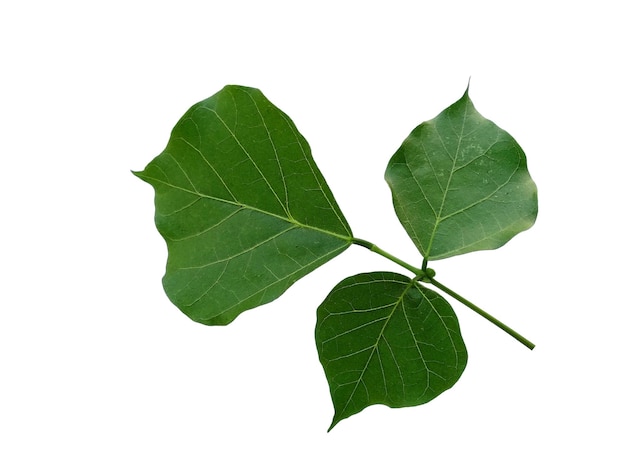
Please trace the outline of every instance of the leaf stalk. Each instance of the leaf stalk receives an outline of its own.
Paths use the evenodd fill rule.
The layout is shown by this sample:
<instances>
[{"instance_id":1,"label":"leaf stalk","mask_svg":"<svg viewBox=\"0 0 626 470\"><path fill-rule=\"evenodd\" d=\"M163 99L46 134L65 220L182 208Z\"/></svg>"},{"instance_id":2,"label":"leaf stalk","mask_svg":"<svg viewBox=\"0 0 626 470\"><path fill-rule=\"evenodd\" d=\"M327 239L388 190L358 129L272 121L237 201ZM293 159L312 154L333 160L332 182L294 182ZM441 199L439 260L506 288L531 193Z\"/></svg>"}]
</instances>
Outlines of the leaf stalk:
<instances>
[{"instance_id":1,"label":"leaf stalk","mask_svg":"<svg viewBox=\"0 0 626 470\"><path fill-rule=\"evenodd\" d=\"M510 335L531 350L535 348L535 344L505 324L482 309L449 288L432 278L429 278L428 281L438 288L477 313Z\"/></svg>"},{"instance_id":2,"label":"leaf stalk","mask_svg":"<svg viewBox=\"0 0 626 470\"><path fill-rule=\"evenodd\" d=\"M426 273L422 270L409 264L387 252L383 250L376 245L366 240L358 238L353 238L352 242L357 245L362 246L384 257L405 268L410 271L418 277L418 280L426 277Z\"/></svg>"},{"instance_id":3,"label":"leaf stalk","mask_svg":"<svg viewBox=\"0 0 626 470\"><path fill-rule=\"evenodd\" d=\"M407 269L416 275L416 280L431 283L439 289L474 311L507 333L515 339L531 350L535 348L535 344L508 326L456 292L434 279L434 271L425 267L428 265L425 259L422 265L422 269L417 268L387 252L383 250L376 245L366 240L358 238L352 238L352 243L366 248L382 256Z\"/></svg>"}]
</instances>

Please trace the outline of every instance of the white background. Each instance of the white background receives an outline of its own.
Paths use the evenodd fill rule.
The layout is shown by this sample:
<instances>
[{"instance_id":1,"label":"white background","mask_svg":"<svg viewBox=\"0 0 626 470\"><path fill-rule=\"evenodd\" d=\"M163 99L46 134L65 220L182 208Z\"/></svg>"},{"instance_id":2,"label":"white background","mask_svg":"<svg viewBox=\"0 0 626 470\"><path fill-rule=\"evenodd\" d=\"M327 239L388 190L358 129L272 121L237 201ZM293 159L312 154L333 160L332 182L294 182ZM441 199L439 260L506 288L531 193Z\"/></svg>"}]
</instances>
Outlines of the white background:
<instances>
[{"instance_id":1,"label":"white background","mask_svg":"<svg viewBox=\"0 0 626 470\"><path fill-rule=\"evenodd\" d=\"M0 469L110 469L377 468L481 469L624 468L624 255L623 251L625 88L623 11L618 2L486 2L419 1L349 2L206 1L4 2L0 10L0 136L1 140L0 225ZM142 168L165 147L172 126L189 107L230 83L258 87L292 118L308 140L317 161L355 233L418 265L420 258L395 217L383 175L388 160L413 127L435 115L462 95L471 76L470 94L478 110L512 134L527 152L530 171L539 188L540 212L536 225L501 249L431 263L441 280L538 343L532 352L453 300L470 354L467 369L457 385L426 406L402 409L373 406L327 431L333 408L313 340L316 307L338 281L356 272L402 269L357 246L302 280L276 302L243 314L229 327L208 327L192 322L168 302L160 283L168 253L153 223L153 190L129 172Z\"/></svg>"}]
</instances>

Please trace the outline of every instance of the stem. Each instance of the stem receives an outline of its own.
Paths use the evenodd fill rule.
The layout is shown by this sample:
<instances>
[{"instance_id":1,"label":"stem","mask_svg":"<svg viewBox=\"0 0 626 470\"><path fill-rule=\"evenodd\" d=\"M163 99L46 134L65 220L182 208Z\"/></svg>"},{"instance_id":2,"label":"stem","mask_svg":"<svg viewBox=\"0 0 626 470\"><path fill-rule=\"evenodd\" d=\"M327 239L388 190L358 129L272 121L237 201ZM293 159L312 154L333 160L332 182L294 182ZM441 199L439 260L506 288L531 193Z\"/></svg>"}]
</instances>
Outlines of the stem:
<instances>
[{"instance_id":1,"label":"stem","mask_svg":"<svg viewBox=\"0 0 626 470\"><path fill-rule=\"evenodd\" d=\"M353 243L364 247L382 256L407 269L416 275L420 279L425 277L426 273L422 270L415 267L407 263L385 251L381 249L374 244L368 241L361 239L357 238L353 238L352 241Z\"/></svg>"},{"instance_id":2,"label":"stem","mask_svg":"<svg viewBox=\"0 0 626 470\"><path fill-rule=\"evenodd\" d=\"M468 307L473 310L520 342L531 350L534 349L535 345L523 336L482 309L460 295L434 279L430 278L429 281L438 288L449 295Z\"/></svg>"},{"instance_id":3,"label":"stem","mask_svg":"<svg viewBox=\"0 0 626 470\"><path fill-rule=\"evenodd\" d=\"M514 330L471 302L460 295L434 279L434 271L426 268L428 260L424 259L421 270L405 262L385 251L369 241L357 238L352 238L352 243L362 246L382 256L407 269L416 275L418 279L431 283L444 292L471 309L507 333L527 347L532 350L536 345Z\"/></svg>"}]
</instances>

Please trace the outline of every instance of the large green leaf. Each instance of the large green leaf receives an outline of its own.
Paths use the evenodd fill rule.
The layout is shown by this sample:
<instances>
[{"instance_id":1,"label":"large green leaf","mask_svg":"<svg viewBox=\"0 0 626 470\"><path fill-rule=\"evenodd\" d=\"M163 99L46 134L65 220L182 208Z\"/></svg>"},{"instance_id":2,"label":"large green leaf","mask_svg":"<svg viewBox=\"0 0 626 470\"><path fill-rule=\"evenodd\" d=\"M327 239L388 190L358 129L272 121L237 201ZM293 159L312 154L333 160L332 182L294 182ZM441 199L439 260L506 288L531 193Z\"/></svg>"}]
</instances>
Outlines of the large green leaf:
<instances>
[{"instance_id":1,"label":"large green leaf","mask_svg":"<svg viewBox=\"0 0 626 470\"><path fill-rule=\"evenodd\" d=\"M389 162L385 177L392 190L394 206L399 219L425 259L440 259L473 251L498 248L520 232L532 226L537 215L537 189L528 172L525 154L514 138L477 112L467 91L462 98L433 119L423 123L413 130Z\"/></svg>"},{"instance_id":2,"label":"large green leaf","mask_svg":"<svg viewBox=\"0 0 626 470\"><path fill-rule=\"evenodd\" d=\"M238 86L227 86L215 95L193 106L175 126L166 149L136 175L155 188L156 226L168 244L168 261L163 283L170 300L195 321L208 324L227 324L243 311L274 300L297 280L346 249L351 242L351 231L322 175L313 160L308 144L289 117L267 100L260 90Z\"/></svg>"},{"instance_id":3,"label":"large green leaf","mask_svg":"<svg viewBox=\"0 0 626 470\"><path fill-rule=\"evenodd\" d=\"M454 385L464 370L467 360L467 354L456 316L448 303L439 295L402 275L388 272L377 272L349 277L337 285L319 307L316 330L316 342L320 359L328 381L335 412L330 430L340 421L374 404L384 404L391 407L405 407L426 403Z\"/></svg>"}]
</instances>

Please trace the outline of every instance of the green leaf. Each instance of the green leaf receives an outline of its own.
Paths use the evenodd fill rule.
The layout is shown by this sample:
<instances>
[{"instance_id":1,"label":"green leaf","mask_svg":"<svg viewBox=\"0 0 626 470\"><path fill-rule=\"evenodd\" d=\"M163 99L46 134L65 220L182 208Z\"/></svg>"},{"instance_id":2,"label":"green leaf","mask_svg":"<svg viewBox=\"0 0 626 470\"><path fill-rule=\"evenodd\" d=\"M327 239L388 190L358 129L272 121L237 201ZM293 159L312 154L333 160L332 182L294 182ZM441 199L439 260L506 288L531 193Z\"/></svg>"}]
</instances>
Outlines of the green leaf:
<instances>
[{"instance_id":1,"label":"green leaf","mask_svg":"<svg viewBox=\"0 0 626 470\"><path fill-rule=\"evenodd\" d=\"M440 259L474 251L499 248L517 234L531 227L537 216L537 189L528 172L525 154L514 138L477 112L466 90L462 98L433 119L423 123L413 130L389 162L385 177L392 191L393 201L398 218L425 259Z\"/></svg>"},{"instance_id":2,"label":"green leaf","mask_svg":"<svg viewBox=\"0 0 626 470\"><path fill-rule=\"evenodd\" d=\"M195 321L207 324L227 324L243 311L274 300L296 281L343 251L351 244L351 231L322 175L313 160L308 144L289 117L267 100L260 90L238 86L227 86L218 93L192 107L175 126L166 149L136 175L155 188L156 226L167 242L168 258L163 284L171 301Z\"/></svg>"},{"instance_id":3,"label":"green leaf","mask_svg":"<svg viewBox=\"0 0 626 470\"><path fill-rule=\"evenodd\" d=\"M428 402L455 384L464 370L467 360L467 354L456 316L450 306L440 295L401 275L387 272L376 272L349 277L338 284L319 307L316 330L316 342L320 359L328 381L335 412L329 431L340 421L374 404L383 404L392 407L414 406Z\"/></svg>"}]
</instances>

